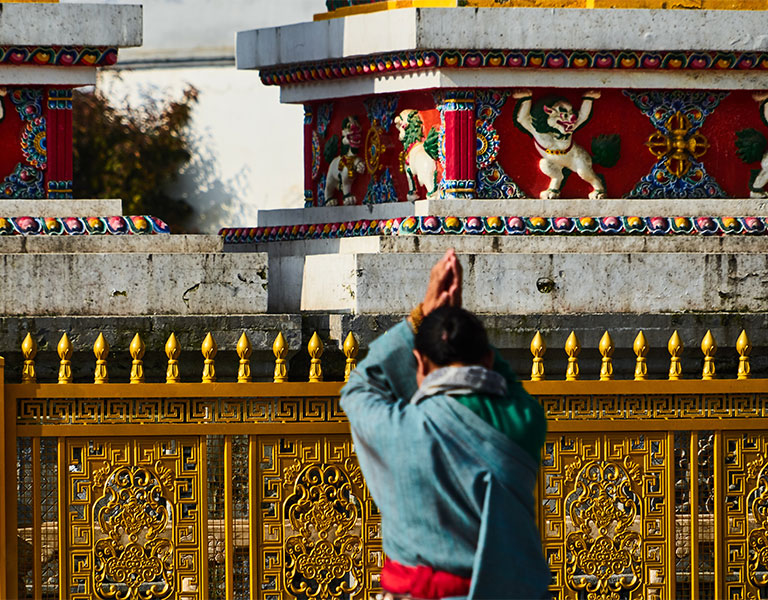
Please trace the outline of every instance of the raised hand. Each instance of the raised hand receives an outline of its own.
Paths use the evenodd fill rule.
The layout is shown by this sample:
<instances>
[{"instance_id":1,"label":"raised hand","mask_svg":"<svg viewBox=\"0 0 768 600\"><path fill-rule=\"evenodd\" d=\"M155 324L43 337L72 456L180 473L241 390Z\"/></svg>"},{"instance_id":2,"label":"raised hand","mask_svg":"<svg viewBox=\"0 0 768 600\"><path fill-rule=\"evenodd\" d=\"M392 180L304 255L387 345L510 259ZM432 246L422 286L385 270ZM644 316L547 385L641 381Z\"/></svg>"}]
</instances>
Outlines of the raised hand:
<instances>
[{"instance_id":1,"label":"raised hand","mask_svg":"<svg viewBox=\"0 0 768 600\"><path fill-rule=\"evenodd\" d=\"M453 249L449 249L441 259L432 268L428 285L422 305L422 311L425 316L437 308L443 306L453 306L460 307L462 302L462 268Z\"/></svg>"}]
</instances>

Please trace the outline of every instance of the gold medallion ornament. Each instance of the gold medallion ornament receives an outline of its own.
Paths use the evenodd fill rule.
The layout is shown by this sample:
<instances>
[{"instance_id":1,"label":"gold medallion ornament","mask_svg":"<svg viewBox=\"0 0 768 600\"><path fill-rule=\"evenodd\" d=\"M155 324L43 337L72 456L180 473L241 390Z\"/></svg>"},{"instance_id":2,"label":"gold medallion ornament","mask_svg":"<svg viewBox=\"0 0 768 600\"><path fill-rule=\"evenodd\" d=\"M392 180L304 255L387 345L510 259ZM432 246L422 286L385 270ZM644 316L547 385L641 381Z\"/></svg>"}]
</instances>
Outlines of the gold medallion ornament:
<instances>
[{"instance_id":1,"label":"gold medallion ornament","mask_svg":"<svg viewBox=\"0 0 768 600\"><path fill-rule=\"evenodd\" d=\"M382 138L383 131L379 125L378 121L374 119L366 136L365 145L365 161L367 172L372 176L376 175L382 167L382 158L386 148Z\"/></svg>"},{"instance_id":2,"label":"gold medallion ornament","mask_svg":"<svg viewBox=\"0 0 768 600\"><path fill-rule=\"evenodd\" d=\"M645 144L657 159L665 159L665 164L670 173L680 178L687 174L692 165L691 161L701 158L711 146L705 136L698 132L690 135L693 126L687 116L679 111L668 119L665 125L670 134L668 135L660 131L653 133Z\"/></svg>"}]
</instances>

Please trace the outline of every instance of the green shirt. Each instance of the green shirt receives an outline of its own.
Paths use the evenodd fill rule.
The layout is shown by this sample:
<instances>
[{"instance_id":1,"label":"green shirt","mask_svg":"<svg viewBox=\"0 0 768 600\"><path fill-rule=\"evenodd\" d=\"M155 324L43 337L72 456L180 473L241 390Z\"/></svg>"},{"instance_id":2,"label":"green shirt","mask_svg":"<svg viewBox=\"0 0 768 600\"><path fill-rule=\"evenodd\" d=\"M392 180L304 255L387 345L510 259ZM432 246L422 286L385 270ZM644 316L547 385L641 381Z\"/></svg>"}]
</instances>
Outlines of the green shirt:
<instances>
[{"instance_id":1,"label":"green shirt","mask_svg":"<svg viewBox=\"0 0 768 600\"><path fill-rule=\"evenodd\" d=\"M538 401L524 390L507 361L496 351L493 369L506 379L509 391L507 397L472 395L452 397L457 401L472 411L496 429L507 435L534 458L539 464L542 458L540 453L546 437L547 423L543 408Z\"/></svg>"}]
</instances>

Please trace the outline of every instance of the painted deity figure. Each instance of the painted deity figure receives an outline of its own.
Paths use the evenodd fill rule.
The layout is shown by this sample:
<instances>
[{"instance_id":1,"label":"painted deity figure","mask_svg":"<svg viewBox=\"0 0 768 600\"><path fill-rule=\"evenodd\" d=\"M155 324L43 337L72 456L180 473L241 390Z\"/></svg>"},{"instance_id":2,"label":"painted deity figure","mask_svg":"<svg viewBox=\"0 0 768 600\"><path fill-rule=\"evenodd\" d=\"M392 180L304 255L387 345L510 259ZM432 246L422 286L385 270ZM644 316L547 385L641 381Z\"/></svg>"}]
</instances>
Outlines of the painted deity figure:
<instances>
[{"instance_id":1,"label":"painted deity figure","mask_svg":"<svg viewBox=\"0 0 768 600\"><path fill-rule=\"evenodd\" d=\"M401 154L401 169L406 175L408 183L408 189L407 200L412 201L420 199L416 184L426 187L428 199L435 197L438 191L437 172L438 145L439 135L435 127L431 128L425 139L423 128L423 122L417 110L404 110L394 119L394 123L399 133L399 139L403 145L403 150Z\"/></svg>"},{"instance_id":2,"label":"painted deity figure","mask_svg":"<svg viewBox=\"0 0 768 600\"><path fill-rule=\"evenodd\" d=\"M757 160L757 154L761 154L760 163L760 169L749 186L750 190L750 197L757 198L761 198L768 197L768 157L766 150L767 144L764 136L758 132L752 130L758 143L752 147L757 151L754 159ZM760 116L764 123L768 126L768 91L763 91L753 94L753 99L760 103Z\"/></svg>"},{"instance_id":3,"label":"painted deity figure","mask_svg":"<svg viewBox=\"0 0 768 600\"><path fill-rule=\"evenodd\" d=\"M337 192L341 191L343 205L357 205L357 198L351 193L352 183L357 173L362 174L365 170L365 164L359 153L362 143L362 129L357 118L351 115L342 120L341 145L340 149L338 136L334 135L326 144L324 152L326 160L329 164L324 193L326 206L338 206Z\"/></svg>"},{"instance_id":4,"label":"painted deity figure","mask_svg":"<svg viewBox=\"0 0 768 600\"><path fill-rule=\"evenodd\" d=\"M512 96L519 100L516 109L515 118L518 125L533 138L536 149L542 157L539 163L540 170L551 179L548 188L540 193L540 198L547 199L558 198L568 170L576 174L594 188L589 197L593 199L604 198L606 194L604 183L594 171L591 157L585 149L573 143L573 133L582 127L590 118L593 101L601 96L599 91L589 91L583 95L583 101L577 113L571 103L562 97L550 96L542 99L533 104L531 90L518 90Z\"/></svg>"}]
</instances>

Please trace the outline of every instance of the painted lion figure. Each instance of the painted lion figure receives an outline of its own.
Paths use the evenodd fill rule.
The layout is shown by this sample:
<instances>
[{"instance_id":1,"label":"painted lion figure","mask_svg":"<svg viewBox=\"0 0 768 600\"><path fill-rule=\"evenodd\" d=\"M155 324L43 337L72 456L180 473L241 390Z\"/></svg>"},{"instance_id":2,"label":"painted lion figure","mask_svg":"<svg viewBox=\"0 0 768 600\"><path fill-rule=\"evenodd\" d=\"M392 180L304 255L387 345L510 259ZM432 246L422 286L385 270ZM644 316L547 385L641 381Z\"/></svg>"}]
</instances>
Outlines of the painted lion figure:
<instances>
[{"instance_id":1,"label":"painted lion figure","mask_svg":"<svg viewBox=\"0 0 768 600\"><path fill-rule=\"evenodd\" d=\"M438 192L437 166L439 135L434 126L429 132L425 139L423 122L417 110L403 110L393 121L399 133L399 139L403 145L403 150L401 154L401 169L406 175L408 183L408 189L407 200L412 201L420 199L416 184L424 186L427 191L427 198L433 198Z\"/></svg>"},{"instance_id":2,"label":"painted lion figure","mask_svg":"<svg viewBox=\"0 0 768 600\"><path fill-rule=\"evenodd\" d=\"M519 90L512 95L518 100L515 116L516 123L533 138L536 149L542 157L539 163L540 171L550 178L548 188L540 193L540 198L547 199L558 198L567 173L572 172L592 186L593 190L588 196L593 199L605 198L606 194L605 186L602 180L594 171L592 158L586 150L573 142L573 133L582 127L590 119L593 101L601 96L598 91L590 91L584 94L581 106L577 113L566 98L555 96L549 96L540 100L533 104L531 90Z\"/></svg>"},{"instance_id":3,"label":"painted lion figure","mask_svg":"<svg viewBox=\"0 0 768 600\"><path fill-rule=\"evenodd\" d=\"M339 203L336 197L337 192L341 191L343 205L357 205L357 199L352 193L352 184L356 174L362 174L365 170L365 164L359 153L362 143L362 129L357 118L351 114L343 120L341 134L341 148L339 148L339 140L335 134L326 145L324 152L326 160L329 164L324 193L326 206L335 206Z\"/></svg>"}]
</instances>

